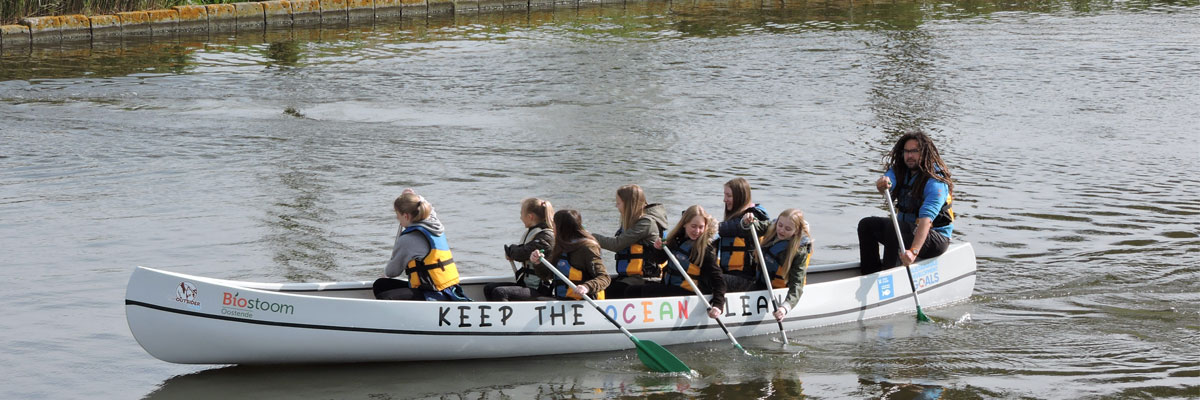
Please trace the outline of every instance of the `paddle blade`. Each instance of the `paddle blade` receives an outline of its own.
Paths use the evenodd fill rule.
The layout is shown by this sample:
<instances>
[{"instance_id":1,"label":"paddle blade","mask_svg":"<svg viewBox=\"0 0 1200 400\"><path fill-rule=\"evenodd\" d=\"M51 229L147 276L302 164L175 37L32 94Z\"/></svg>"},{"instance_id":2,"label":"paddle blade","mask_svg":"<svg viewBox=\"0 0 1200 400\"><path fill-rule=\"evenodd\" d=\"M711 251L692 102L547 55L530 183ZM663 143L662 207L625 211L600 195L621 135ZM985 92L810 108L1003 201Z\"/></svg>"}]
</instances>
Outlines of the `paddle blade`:
<instances>
[{"instance_id":1,"label":"paddle blade","mask_svg":"<svg viewBox=\"0 0 1200 400\"><path fill-rule=\"evenodd\" d=\"M650 341L636 340L635 342L639 359L649 368L658 372L690 372L691 368L689 367L667 350L657 343Z\"/></svg>"},{"instance_id":2,"label":"paddle blade","mask_svg":"<svg viewBox=\"0 0 1200 400\"><path fill-rule=\"evenodd\" d=\"M932 320L924 314L920 307L917 307L917 320L920 322L932 322Z\"/></svg>"}]
</instances>

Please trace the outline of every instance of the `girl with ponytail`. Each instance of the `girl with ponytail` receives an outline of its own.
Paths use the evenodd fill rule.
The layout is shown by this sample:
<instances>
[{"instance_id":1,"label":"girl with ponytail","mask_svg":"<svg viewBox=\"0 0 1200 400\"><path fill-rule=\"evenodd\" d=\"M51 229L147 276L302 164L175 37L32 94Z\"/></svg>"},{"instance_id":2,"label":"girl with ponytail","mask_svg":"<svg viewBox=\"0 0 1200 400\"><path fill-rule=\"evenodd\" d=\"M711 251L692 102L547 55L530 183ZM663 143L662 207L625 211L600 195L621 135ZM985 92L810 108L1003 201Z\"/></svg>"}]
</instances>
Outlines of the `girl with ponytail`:
<instances>
[{"instance_id":1,"label":"girl with ponytail","mask_svg":"<svg viewBox=\"0 0 1200 400\"><path fill-rule=\"evenodd\" d=\"M555 277L540 264L529 261L531 253L538 251L548 253L554 246L555 237L553 217L554 209L550 202L536 198L527 198L522 201L520 209L520 218L526 229L519 243L504 246L505 257L510 261L520 260L522 266L515 271L515 282L494 282L485 286L484 293L488 301L523 301L536 300L540 297L550 297L549 284Z\"/></svg>"},{"instance_id":2,"label":"girl with ponytail","mask_svg":"<svg viewBox=\"0 0 1200 400\"><path fill-rule=\"evenodd\" d=\"M443 226L430 203L410 189L405 189L392 205L400 226L394 244L391 257L385 269L384 277L375 281L373 287L376 299L395 300L469 301L459 284L459 275L448 245ZM404 276L408 281L393 278Z\"/></svg>"}]
</instances>

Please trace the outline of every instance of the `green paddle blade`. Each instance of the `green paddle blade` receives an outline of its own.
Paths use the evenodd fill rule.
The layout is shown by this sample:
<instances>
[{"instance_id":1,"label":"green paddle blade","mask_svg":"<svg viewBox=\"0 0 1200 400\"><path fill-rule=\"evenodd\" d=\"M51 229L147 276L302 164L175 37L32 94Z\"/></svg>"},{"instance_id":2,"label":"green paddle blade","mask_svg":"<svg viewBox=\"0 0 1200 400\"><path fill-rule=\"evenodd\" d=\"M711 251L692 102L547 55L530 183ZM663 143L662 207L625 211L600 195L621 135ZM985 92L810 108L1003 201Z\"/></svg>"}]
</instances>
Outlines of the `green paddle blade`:
<instances>
[{"instance_id":1,"label":"green paddle blade","mask_svg":"<svg viewBox=\"0 0 1200 400\"><path fill-rule=\"evenodd\" d=\"M654 342L634 339L638 354L639 359L649 368L658 372L690 372L691 368L686 365L667 350L660 345Z\"/></svg>"},{"instance_id":2,"label":"green paddle blade","mask_svg":"<svg viewBox=\"0 0 1200 400\"><path fill-rule=\"evenodd\" d=\"M924 314L920 307L918 307L917 310L917 318L919 322L932 322L932 320Z\"/></svg>"}]
</instances>

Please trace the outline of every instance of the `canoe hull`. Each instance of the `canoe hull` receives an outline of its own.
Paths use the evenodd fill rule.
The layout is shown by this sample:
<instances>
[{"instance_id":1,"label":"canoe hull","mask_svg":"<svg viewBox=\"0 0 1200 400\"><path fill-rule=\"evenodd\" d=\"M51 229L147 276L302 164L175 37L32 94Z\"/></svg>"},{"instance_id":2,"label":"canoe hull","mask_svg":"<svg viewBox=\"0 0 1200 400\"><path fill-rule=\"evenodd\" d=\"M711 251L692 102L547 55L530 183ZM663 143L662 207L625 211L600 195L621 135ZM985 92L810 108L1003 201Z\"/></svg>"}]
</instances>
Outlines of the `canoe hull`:
<instances>
[{"instance_id":1,"label":"canoe hull","mask_svg":"<svg viewBox=\"0 0 1200 400\"><path fill-rule=\"evenodd\" d=\"M519 302L435 302L379 301L370 298L370 282L273 284L227 281L138 267L131 276L126 295L126 316L131 331L140 345L151 355L167 362L197 364L252 364L393 361L495 358L632 349L632 343L585 301ZM916 311L903 266L867 276L856 276L856 263L812 267L802 300L783 322L786 330L804 329ZM599 301L600 307L627 327L636 337L666 345L727 339L715 322L707 317L702 304L693 296ZM925 309L968 299L974 289L976 264L973 250L969 243L954 245L941 257L921 261L913 267L922 305ZM729 294L725 323L736 337L778 333L778 327L771 316L769 294L782 299L787 289ZM464 279L468 292L478 292L489 278Z\"/></svg>"}]
</instances>

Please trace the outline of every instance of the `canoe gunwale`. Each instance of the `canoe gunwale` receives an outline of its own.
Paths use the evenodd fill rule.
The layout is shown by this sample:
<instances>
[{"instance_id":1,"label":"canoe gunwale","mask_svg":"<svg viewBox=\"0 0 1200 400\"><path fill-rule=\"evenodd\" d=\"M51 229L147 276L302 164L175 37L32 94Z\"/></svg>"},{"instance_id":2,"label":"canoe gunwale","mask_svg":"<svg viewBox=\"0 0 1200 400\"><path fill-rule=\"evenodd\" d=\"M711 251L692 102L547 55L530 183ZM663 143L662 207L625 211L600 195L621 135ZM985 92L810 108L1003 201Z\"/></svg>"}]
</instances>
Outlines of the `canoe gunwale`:
<instances>
[{"instance_id":1,"label":"canoe gunwale","mask_svg":"<svg viewBox=\"0 0 1200 400\"><path fill-rule=\"evenodd\" d=\"M487 336L501 336L516 335L549 336L608 334L617 333L610 328L588 331L556 331L460 332L441 330L404 330L373 328L366 328L294 323L264 320L252 320L177 309L126 299L126 306L137 306L170 313L235 322L295 328L412 335ZM811 315L794 315L785 317L783 322L813 320L873 309L903 301L910 301L913 294L909 293L858 307ZM661 328L630 328L629 331L636 333L682 331L702 329L720 329L715 320L701 325ZM919 290L918 294L935 290L943 286L949 285L959 280L974 277L976 273L974 271ZM775 319L738 322L727 322L726 327L754 326L764 324L774 324ZM581 300L564 300L556 302L567 303L585 303ZM753 291L749 292L731 292L726 295L744 293L759 293L764 291ZM939 304L940 306L954 303Z\"/></svg>"},{"instance_id":2,"label":"canoe gunwale","mask_svg":"<svg viewBox=\"0 0 1200 400\"><path fill-rule=\"evenodd\" d=\"M286 283L268 283L228 280L202 277L141 266L136 267L158 272L177 275L181 278L192 279L205 279L214 283L234 287L283 293L328 292L366 290L371 289L373 281L317 282L311 283L298 282ZM859 262L845 262L847 263L824 264L808 267L807 274L832 272L858 269ZM463 278L462 285L483 285L488 283L508 280L508 275L498 275L496 276L483 276Z\"/></svg>"}]
</instances>

